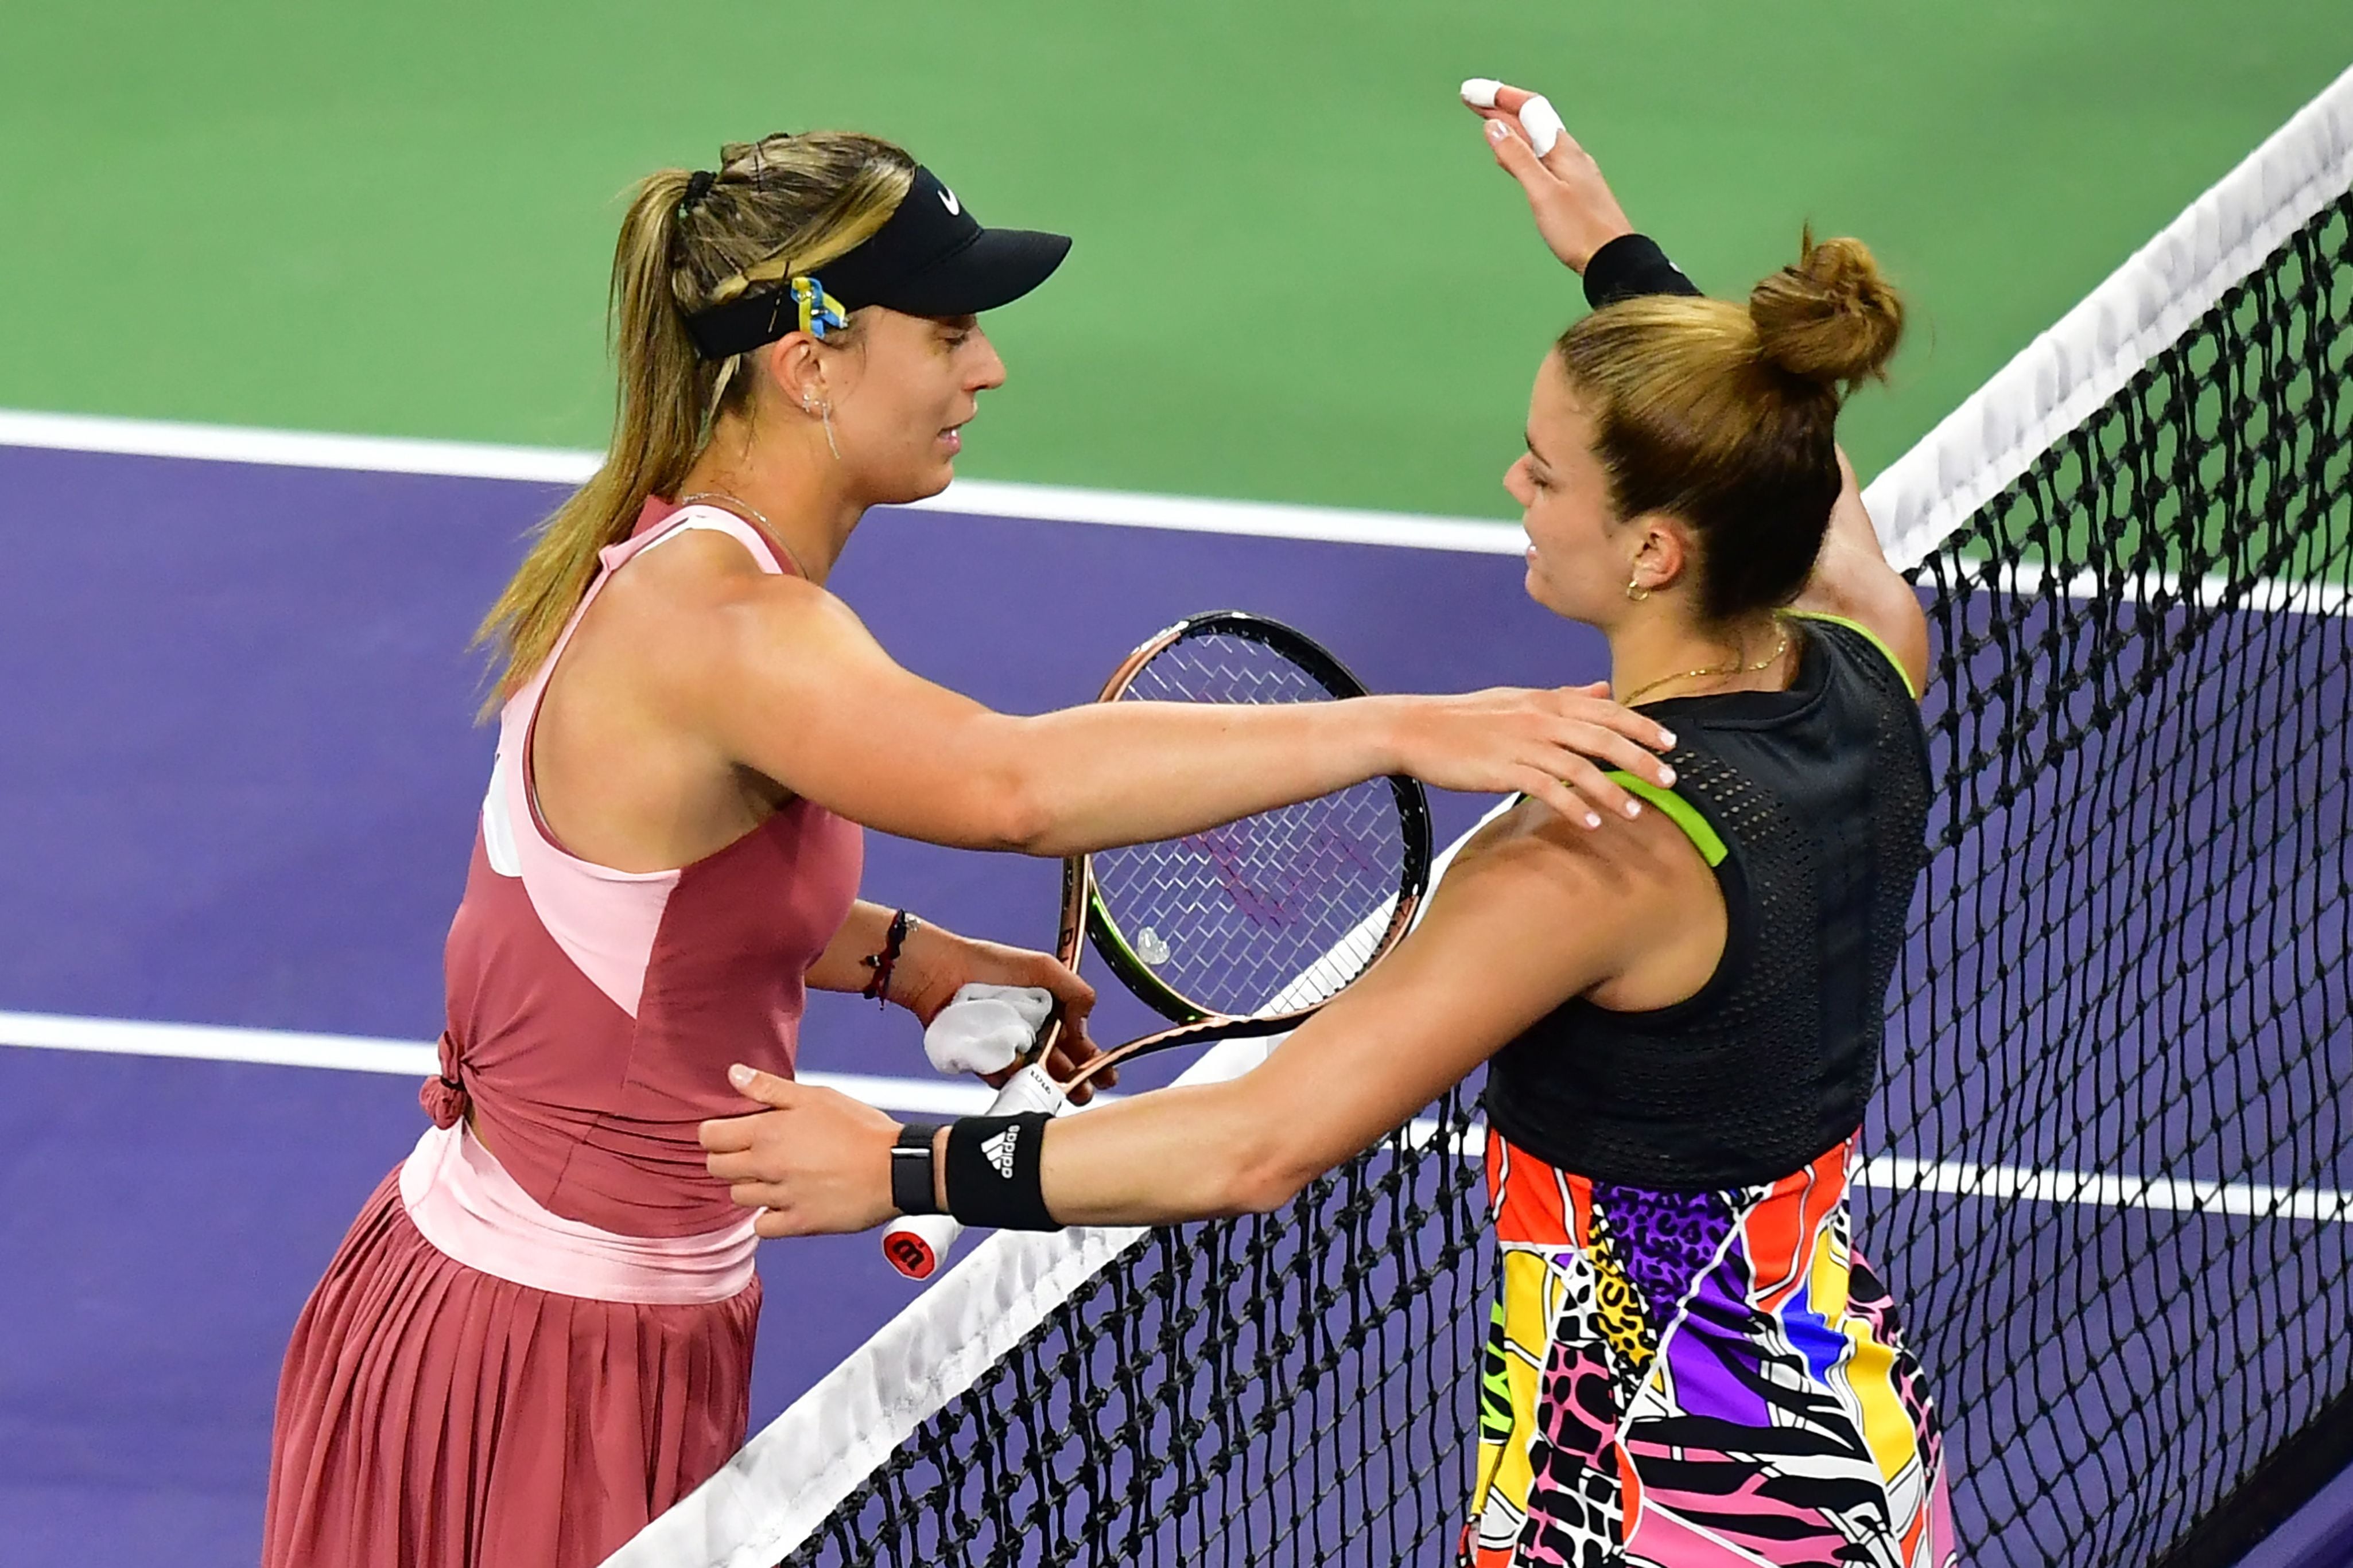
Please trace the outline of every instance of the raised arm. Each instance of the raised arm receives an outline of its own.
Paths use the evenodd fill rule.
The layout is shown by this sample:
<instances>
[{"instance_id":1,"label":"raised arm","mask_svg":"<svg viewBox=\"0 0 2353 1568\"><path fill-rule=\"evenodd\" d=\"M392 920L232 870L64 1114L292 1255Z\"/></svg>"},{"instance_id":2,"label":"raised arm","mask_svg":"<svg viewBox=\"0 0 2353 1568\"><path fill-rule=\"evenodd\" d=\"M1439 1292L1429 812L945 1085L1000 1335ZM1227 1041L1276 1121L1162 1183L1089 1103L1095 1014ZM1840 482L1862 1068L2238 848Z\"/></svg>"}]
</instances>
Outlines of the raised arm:
<instances>
[{"instance_id":1,"label":"raised arm","mask_svg":"<svg viewBox=\"0 0 2353 1568\"><path fill-rule=\"evenodd\" d=\"M1914 586L1890 565L1863 502L1855 472L1841 448L1838 455L1843 487L1832 511L1827 535L1812 573L1792 607L1841 616L1871 630L1887 647L1904 671L1915 699L1926 689L1930 655L1926 616Z\"/></svg>"},{"instance_id":2,"label":"raised arm","mask_svg":"<svg viewBox=\"0 0 2353 1568\"><path fill-rule=\"evenodd\" d=\"M1490 692L1458 698L1395 697L1268 706L1116 702L1025 717L1003 715L898 667L842 602L797 578L761 574L733 542L714 536L679 542L642 568L649 595L676 594L639 641L660 703L723 759L876 829L941 844L1056 856L1180 835L1387 773L1409 773L1442 787L1496 793L1524 790L1588 826L1632 803L1589 761L1657 778L1665 765L1643 747L1670 744L1655 722L1610 703L1595 689Z\"/></svg>"},{"instance_id":3,"label":"raised arm","mask_svg":"<svg viewBox=\"0 0 2353 1568\"><path fill-rule=\"evenodd\" d=\"M1494 159L1523 188L1540 236L1558 260L1583 278L1588 301L1598 308L1636 295L1699 292L1654 242L1635 230L1595 159L1565 130L1544 157L1538 158L1518 117L1533 95L1518 88L1498 85L1493 106L1470 105L1480 116ZM1929 659L1926 620L1913 586L1889 565L1862 500L1855 473L1841 449L1838 456L1843 482L1816 568L1793 607L1846 617L1870 629L1893 651L1916 694L1925 689Z\"/></svg>"}]
</instances>

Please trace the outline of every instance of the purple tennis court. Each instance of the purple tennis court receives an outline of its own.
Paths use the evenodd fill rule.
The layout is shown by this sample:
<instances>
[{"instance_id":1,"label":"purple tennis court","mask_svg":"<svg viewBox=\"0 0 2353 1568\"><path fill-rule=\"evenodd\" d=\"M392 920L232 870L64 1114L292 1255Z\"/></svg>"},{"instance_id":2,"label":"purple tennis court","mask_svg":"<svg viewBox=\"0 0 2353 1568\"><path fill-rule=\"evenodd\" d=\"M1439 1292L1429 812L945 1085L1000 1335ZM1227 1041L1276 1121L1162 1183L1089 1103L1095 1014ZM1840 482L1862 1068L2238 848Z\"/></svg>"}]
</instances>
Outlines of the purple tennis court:
<instances>
[{"instance_id":1,"label":"purple tennis court","mask_svg":"<svg viewBox=\"0 0 2353 1568\"><path fill-rule=\"evenodd\" d=\"M8 1120L0 1530L26 1564L153 1554L193 1564L249 1562L257 1547L275 1373L293 1316L359 1203L422 1129L415 1069L385 1071L381 1041L424 1042L440 1026L439 951L489 767L490 733L470 724L480 668L462 652L474 613L498 588L521 533L560 493L541 484L22 449L0 451L0 491L24 526L0 612L0 660L14 690L5 817L11 878L0 892L0 990L26 1016L179 1023L352 1038L304 1043L299 1067L152 1056L157 1036L120 1029L90 1050L0 1050ZM835 586L907 665L1014 711L1080 702L1129 646L1157 626L1205 606L1242 605L1312 628L1379 690L1583 679L1601 671L1598 643L1527 602L1512 556L899 510L870 518ZM2150 1262L2186 1274L2250 1258L2277 1225L2316 1234L2341 1272L2353 1163L2329 1128L2235 1152L2231 1193L2269 1181L2306 1192L2295 1219L2142 1194L2136 1233L2108 1259L2073 1257L2066 1227L2025 1216L2118 1195L2084 1190L2010 1205L1976 1192L1919 1190L1862 1219L1863 1245L1922 1269L1967 1249L2004 1248L1989 1300L1923 1300L2001 1337L2003 1355L2050 1363L2054 1387L2084 1353L2063 1326L2116 1305L2116 1273ZM2135 1120L2136 1097L2087 1079L2003 1106L2004 1087L2032 1081L2065 1017L1958 1007L1990 982L1928 942L1911 970L1950 977L1915 991L1897 1031L1940 1057L1900 1064L1888 1098L1937 1100L2015 1167L2152 1169L2197 1129ZM754 1425L803 1394L914 1295L862 1237L768 1245ZM866 886L970 932L1040 945L1051 935L1057 871L1050 865L875 838ZM2151 1007L2140 1073L2212 1073L2182 1055L2179 1002L2246 995L2228 969L2155 944L2142 973L2103 977L2104 994ZM804 1042L805 1070L906 1079L923 1071L913 1025L844 997L816 997ZM2148 919L2199 874L2187 853L2156 881L2074 910L2064 942L2011 931L2020 996L2057 996L2051 976L2107 921ZM2296 1098L2353 1074L2345 1033L2300 1016L2256 1038L2328 1040L2331 1059L2242 1058L2229 1094L2294 1127ZM2185 1295L2168 1303L2187 1390L2230 1373ZM2344 706L2346 666L2306 636L2287 708ZM2145 756L2078 759L2117 783L2116 813L2163 813L2165 777L2130 782ZM2058 777L2001 811L2089 839L2118 828L2071 818ZM2274 808L2312 823L2344 815L2341 780L2284 779ZM2313 910L2275 969L2343 945L2342 905ZM1456 837L1486 803L1439 796L1439 839ZM2023 1318L1993 1310L2058 1279L2073 1294ZM2119 1441L2117 1465L2165 1463L2165 1443ZM2291 1010L2344 1008L2270 973ZM206 1047L269 1057L279 1037L255 1032ZM1109 991L1106 1035L1144 1016ZM2274 852L2306 858L2329 847L2290 833ZM2293 885L2293 868L2263 865L2251 885ZM2327 1339L2274 1354L2343 1358ZM2204 819L2179 824L2186 844L2218 830ZM2034 1468L2066 1455L1987 1456Z\"/></svg>"},{"instance_id":2,"label":"purple tennis court","mask_svg":"<svg viewBox=\"0 0 2353 1568\"><path fill-rule=\"evenodd\" d=\"M24 701L10 706L5 852L16 871L0 889L0 992L18 1013L189 1023L422 1043L441 1029L440 945L462 884L493 736L470 724L481 667L463 652L475 617L509 573L520 536L561 494L547 485L0 448L0 487L20 546L0 594L0 668ZM84 1052L0 1050L7 1122L6 1271L0 1278L0 1532L24 1564L162 1553L185 1563L247 1563L256 1554L277 1365L295 1313L361 1202L423 1129L415 1076ZM869 519L832 584L905 665L1011 711L1084 702L1131 645L1187 612L1238 605L1311 628L1377 690L1592 679L1604 672L1598 641L1525 600L1517 557L901 510ZM770 1245L754 1411L765 1420L841 1360L914 1293L863 1237ZM875 836L865 886L969 933L1050 946L1060 875L1055 864L951 852ZM893 1077L928 1074L913 1024L849 998L816 995L804 1037L803 1068ZM1461 833L1486 803L1437 796L1440 842ZM1113 985L1105 989L1105 1037L1146 1016ZM134 1147L138 1173L111 1167Z\"/></svg>"}]
</instances>

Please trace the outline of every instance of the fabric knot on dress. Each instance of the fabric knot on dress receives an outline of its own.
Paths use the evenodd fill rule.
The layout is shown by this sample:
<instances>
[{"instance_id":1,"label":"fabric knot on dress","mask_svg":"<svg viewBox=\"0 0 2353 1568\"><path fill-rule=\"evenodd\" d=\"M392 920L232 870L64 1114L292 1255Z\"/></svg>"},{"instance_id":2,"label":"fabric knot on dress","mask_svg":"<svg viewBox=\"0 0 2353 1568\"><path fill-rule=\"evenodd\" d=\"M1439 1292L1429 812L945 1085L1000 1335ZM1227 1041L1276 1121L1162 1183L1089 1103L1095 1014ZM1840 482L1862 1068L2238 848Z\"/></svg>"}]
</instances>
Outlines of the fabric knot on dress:
<instances>
[{"instance_id":1,"label":"fabric knot on dress","mask_svg":"<svg viewBox=\"0 0 2353 1568\"><path fill-rule=\"evenodd\" d=\"M425 1080L419 1090L419 1103L438 1129L446 1130L453 1126L465 1116L470 1101L462 1083L438 1076Z\"/></svg>"},{"instance_id":2,"label":"fabric knot on dress","mask_svg":"<svg viewBox=\"0 0 2353 1568\"><path fill-rule=\"evenodd\" d=\"M466 1116L471 1100L459 1073L459 1048L446 1031L438 1043L441 1068L437 1076L425 1080L419 1090L419 1104L438 1129L446 1131Z\"/></svg>"}]
</instances>

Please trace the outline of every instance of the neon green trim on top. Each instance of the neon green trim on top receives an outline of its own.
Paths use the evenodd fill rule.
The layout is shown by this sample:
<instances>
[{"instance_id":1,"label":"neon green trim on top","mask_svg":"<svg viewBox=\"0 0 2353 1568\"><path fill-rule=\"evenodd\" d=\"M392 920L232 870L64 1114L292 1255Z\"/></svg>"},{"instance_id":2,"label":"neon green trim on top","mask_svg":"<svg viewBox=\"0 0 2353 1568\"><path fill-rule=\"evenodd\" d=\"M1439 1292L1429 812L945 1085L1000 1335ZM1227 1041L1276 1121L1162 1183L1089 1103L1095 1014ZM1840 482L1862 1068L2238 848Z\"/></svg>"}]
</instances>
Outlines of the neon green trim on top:
<instances>
[{"instance_id":1,"label":"neon green trim on top","mask_svg":"<svg viewBox=\"0 0 2353 1568\"><path fill-rule=\"evenodd\" d=\"M1610 770L1605 776L1627 791L1659 809L1691 839L1711 868L1718 866L1727 858L1727 847L1715 829L1694 807L1671 791L1621 770Z\"/></svg>"},{"instance_id":2,"label":"neon green trim on top","mask_svg":"<svg viewBox=\"0 0 2353 1568\"><path fill-rule=\"evenodd\" d=\"M1866 638L1884 657L1898 674L1907 692L1917 701L1924 694L1913 685L1910 674L1887 644L1871 628L1850 618L1825 612L1814 611L1788 610L1781 613L1792 618L1832 623L1855 632Z\"/></svg>"}]
</instances>

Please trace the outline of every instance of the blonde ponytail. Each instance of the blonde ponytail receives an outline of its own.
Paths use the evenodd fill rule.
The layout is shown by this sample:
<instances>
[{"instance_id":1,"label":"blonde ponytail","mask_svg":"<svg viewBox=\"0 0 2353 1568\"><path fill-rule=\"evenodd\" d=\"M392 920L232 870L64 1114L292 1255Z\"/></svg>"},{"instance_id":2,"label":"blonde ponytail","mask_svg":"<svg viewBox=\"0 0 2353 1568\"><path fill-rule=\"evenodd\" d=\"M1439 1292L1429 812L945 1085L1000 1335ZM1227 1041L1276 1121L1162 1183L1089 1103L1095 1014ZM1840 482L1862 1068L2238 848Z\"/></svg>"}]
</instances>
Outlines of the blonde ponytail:
<instances>
[{"instance_id":1,"label":"blonde ponytail","mask_svg":"<svg viewBox=\"0 0 2353 1568\"><path fill-rule=\"evenodd\" d=\"M598 552L628 536L649 497L672 493L705 447L717 416L749 400L751 378L740 374L741 357L713 363L701 358L685 329L686 315L843 255L882 226L913 184L913 159L892 143L853 132L815 132L726 146L719 173L695 202L688 204L691 171L664 168L634 186L614 255L607 317L618 382L613 436L604 464L537 528L526 557L484 619L474 640L498 649L502 671L483 714L488 717L543 663L596 574Z\"/></svg>"}]
</instances>

